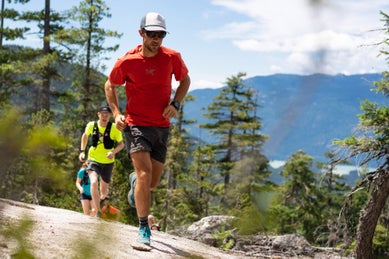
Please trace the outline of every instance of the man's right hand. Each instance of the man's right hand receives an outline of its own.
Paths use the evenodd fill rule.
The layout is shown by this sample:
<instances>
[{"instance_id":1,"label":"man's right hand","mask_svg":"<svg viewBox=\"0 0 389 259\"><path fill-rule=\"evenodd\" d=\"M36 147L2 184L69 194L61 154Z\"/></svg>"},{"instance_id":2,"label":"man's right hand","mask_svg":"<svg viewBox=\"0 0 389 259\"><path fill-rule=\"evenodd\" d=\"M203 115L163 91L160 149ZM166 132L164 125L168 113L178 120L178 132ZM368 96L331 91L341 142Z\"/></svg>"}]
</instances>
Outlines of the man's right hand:
<instances>
[{"instance_id":1,"label":"man's right hand","mask_svg":"<svg viewBox=\"0 0 389 259\"><path fill-rule=\"evenodd\" d=\"M125 121L125 116L120 114L115 116L115 122L117 129L121 131L125 129L127 125Z\"/></svg>"},{"instance_id":2,"label":"man's right hand","mask_svg":"<svg viewBox=\"0 0 389 259\"><path fill-rule=\"evenodd\" d=\"M85 162L85 153L83 152L82 151L79 155L79 161L81 162Z\"/></svg>"}]
</instances>

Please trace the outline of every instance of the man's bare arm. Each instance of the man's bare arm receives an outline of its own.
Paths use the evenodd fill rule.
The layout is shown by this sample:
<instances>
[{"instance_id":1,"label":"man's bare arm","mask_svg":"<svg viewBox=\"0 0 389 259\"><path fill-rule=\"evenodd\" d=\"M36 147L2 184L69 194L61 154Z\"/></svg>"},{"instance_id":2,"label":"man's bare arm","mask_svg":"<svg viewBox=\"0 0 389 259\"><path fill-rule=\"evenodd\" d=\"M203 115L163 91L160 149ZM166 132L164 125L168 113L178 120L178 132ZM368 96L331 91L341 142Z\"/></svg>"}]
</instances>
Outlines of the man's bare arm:
<instances>
[{"instance_id":1,"label":"man's bare arm","mask_svg":"<svg viewBox=\"0 0 389 259\"><path fill-rule=\"evenodd\" d=\"M178 102L181 103L184 99L189 89L190 83L190 78L188 74L186 77L179 82L179 86L177 87L175 95L173 100ZM163 116L166 118L171 118L176 116L178 112L178 111L176 108L169 104L164 110L163 112Z\"/></svg>"},{"instance_id":2,"label":"man's bare arm","mask_svg":"<svg viewBox=\"0 0 389 259\"><path fill-rule=\"evenodd\" d=\"M186 77L179 82L179 86L177 87L174 99L174 101L177 101L181 103L184 99L189 89L189 88L191 81L189 75L186 76Z\"/></svg>"},{"instance_id":3,"label":"man's bare arm","mask_svg":"<svg viewBox=\"0 0 389 259\"><path fill-rule=\"evenodd\" d=\"M121 113L119 107L119 103L118 98L117 89L116 89L118 85L113 84L108 80L107 80L104 87L107 102L111 109L116 126L119 130L122 130L127 126L125 122L125 118Z\"/></svg>"}]
</instances>

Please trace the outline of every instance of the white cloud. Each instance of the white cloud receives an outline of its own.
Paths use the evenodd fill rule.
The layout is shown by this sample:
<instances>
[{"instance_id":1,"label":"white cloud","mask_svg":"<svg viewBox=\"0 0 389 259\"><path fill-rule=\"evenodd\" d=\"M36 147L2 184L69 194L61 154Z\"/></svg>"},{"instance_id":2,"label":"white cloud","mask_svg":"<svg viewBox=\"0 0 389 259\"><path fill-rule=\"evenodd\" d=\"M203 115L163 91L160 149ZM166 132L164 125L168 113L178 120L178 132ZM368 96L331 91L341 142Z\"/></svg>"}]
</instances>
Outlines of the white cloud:
<instances>
[{"instance_id":1,"label":"white cloud","mask_svg":"<svg viewBox=\"0 0 389 259\"><path fill-rule=\"evenodd\" d=\"M237 39L244 38L243 35L251 34L252 32L256 31L257 24L254 22L246 22L240 23L236 22L233 22L226 24L221 28L216 29L216 33L214 29L206 30L202 33L204 38L209 40L222 39Z\"/></svg>"},{"instance_id":2,"label":"white cloud","mask_svg":"<svg viewBox=\"0 0 389 259\"><path fill-rule=\"evenodd\" d=\"M287 56L282 64L273 63L268 70L281 72L280 70L290 73L349 73L380 72L388 67L384 61L378 59L379 49L371 45L385 39L384 33L378 30L383 28L382 17L378 12L389 8L389 2L383 0L363 1L347 0L337 1L333 0L323 1L296 0L292 1L286 0L261 1L256 0L213 0L212 4L224 7L228 10L241 14L239 20L230 21L222 26L206 32L214 40L229 40L240 50L247 52L256 52L265 55L279 55L280 52Z\"/></svg>"},{"instance_id":3,"label":"white cloud","mask_svg":"<svg viewBox=\"0 0 389 259\"><path fill-rule=\"evenodd\" d=\"M331 65L324 61L328 58L325 52L312 54L301 52L292 52L287 58L285 63L286 65L286 69L292 73L301 74L299 73L307 74L318 73L333 74L337 73Z\"/></svg>"},{"instance_id":4,"label":"white cloud","mask_svg":"<svg viewBox=\"0 0 389 259\"><path fill-rule=\"evenodd\" d=\"M350 35L337 33L333 31L325 30L327 31L322 31L315 34L295 35L297 36L275 41L264 41L252 39L242 40L237 40L233 41L233 44L242 50L246 51L269 52L277 51L286 52L300 51L311 52L327 50L348 50L352 47L354 49L363 43L360 38Z\"/></svg>"}]
</instances>

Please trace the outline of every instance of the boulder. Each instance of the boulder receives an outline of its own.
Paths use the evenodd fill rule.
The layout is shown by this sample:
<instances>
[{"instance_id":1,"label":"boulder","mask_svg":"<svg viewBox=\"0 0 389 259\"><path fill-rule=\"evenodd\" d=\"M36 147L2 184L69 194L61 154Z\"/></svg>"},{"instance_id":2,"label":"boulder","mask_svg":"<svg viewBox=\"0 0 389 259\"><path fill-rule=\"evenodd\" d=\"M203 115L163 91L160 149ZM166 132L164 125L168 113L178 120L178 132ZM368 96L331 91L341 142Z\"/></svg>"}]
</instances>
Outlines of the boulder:
<instances>
[{"instance_id":1,"label":"boulder","mask_svg":"<svg viewBox=\"0 0 389 259\"><path fill-rule=\"evenodd\" d=\"M199 241L206 244L214 246L216 245L216 239L214 235L215 231L222 231L231 230L232 226L232 221L236 218L232 216L214 215L216 216L211 216L205 217L189 226L186 230L184 236L187 238L194 240Z\"/></svg>"}]
</instances>

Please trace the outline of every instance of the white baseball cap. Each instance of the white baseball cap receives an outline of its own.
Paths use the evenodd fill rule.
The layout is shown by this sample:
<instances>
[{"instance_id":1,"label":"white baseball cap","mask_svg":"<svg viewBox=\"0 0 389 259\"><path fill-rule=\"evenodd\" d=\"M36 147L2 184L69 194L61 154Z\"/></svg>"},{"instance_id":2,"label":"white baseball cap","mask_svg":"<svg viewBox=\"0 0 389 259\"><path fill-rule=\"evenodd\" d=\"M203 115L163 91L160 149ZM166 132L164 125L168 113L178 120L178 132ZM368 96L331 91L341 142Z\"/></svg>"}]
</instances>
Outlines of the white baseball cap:
<instances>
[{"instance_id":1,"label":"white baseball cap","mask_svg":"<svg viewBox=\"0 0 389 259\"><path fill-rule=\"evenodd\" d=\"M142 19L140 25L140 29L143 29L149 31L163 31L167 32L166 27L166 25L164 17L157 13L153 12L148 12Z\"/></svg>"}]
</instances>

